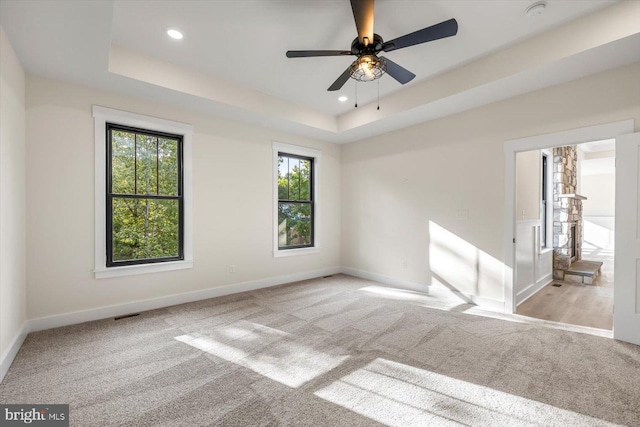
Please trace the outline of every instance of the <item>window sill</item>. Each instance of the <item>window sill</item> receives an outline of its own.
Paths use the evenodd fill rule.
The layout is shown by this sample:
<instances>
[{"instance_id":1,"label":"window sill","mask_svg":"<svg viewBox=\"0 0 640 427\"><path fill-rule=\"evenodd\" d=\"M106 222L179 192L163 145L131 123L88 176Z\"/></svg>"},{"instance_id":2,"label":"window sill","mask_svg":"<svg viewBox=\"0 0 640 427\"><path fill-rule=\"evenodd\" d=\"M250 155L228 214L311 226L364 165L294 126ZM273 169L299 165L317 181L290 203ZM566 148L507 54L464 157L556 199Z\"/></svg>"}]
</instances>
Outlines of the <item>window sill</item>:
<instances>
[{"instance_id":1,"label":"window sill","mask_svg":"<svg viewBox=\"0 0 640 427\"><path fill-rule=\"evenodd\" d=\"M310 247L308 248L304 248L284 250L278 250L274 251L274 258L309 254L320 253L320 247Z\"/></svg>"},{"instance_id":2,"label":"window sill","mask_svg":"<svg viewBox=\"0 0 640 427\"><path fill-rule=\"evenodd\" d=\"M189 269L193 267L193 260L185 260L183 261L176 261L160 263L135 265L127 266L104 268L94 270L95 278L98 279L124 276L160 272L185 269Z\"/></svg>"}]
</instances>

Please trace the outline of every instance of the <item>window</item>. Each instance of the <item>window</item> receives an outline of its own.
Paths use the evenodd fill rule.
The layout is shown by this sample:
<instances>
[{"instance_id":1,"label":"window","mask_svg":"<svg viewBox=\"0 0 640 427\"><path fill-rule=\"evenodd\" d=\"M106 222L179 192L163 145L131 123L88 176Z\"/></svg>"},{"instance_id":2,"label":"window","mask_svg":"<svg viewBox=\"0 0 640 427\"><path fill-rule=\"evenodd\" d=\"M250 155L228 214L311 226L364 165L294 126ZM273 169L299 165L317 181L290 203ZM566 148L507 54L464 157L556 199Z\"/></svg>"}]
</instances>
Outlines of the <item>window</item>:
<instances>
[{"instance_id":1,"label":"window","mask_svg":"<svg viewBox=\"0 0 640 427\"><path fill-rule=\"evenodd\" d=\"M107 131L106 222L106 241L107 267L184 260L183 235L184 226L183 215L182 136L145 130L108 123L106 127Z\"/></svg>"},{"instance_id":2,"label":"window","mask_svg":"<svg viewBox=\"0 0 640 427\"><path fill-rule=\"evenodd\" d=\"M553 157L551 150L545 149L541 151L540 196L540 239L539 250L550 250L553 246Z\"/></svg>"},{"instance_id":3,"label":"window","mask_svg":"<svg viewBox=\"0 0 640 427\"><path fill-rule=\"evenodd\" d=\"M95 153L95 278L102 278L191 268L193 264L193 247L191 143L193 129L190 125L93 105Z\"/></svg>"},{"instance_id":4,"label":"window","mask_svg":"<svg viewBox=\"0 0 640 427\"><path fill-rule=\"evenodd\" d=\"M278 249L289 249L307 247L312 247L314 230L313 223L313 158L299 156L278 152Z\"/></svg>"},{"instance_id":5,"label":"window","mask_svg":"<svg viewBox=\"0 0 640 427\"><path fill-rule=\"evenodd\" d=\"M319 247L318 240L318 195L317 184L319 157L319 151L285 144L274 143L274 198L275 202L274 225L274 256L281 256L317 252Z\"/></svg>"},{"instance_id":6,"label":"window","mask_svg":"<svg viewBox=\"0 0 640 427\"><path fill-rule=\"evenodd\" d=\"M540 230L541 236L540 241L542 249L543 248L547 247L547 188L548 184L547 169L548 156L544 153L542 156L542 166L541 175L542 179L541 188L541 226Z\"/></svg>"}]
</instances>

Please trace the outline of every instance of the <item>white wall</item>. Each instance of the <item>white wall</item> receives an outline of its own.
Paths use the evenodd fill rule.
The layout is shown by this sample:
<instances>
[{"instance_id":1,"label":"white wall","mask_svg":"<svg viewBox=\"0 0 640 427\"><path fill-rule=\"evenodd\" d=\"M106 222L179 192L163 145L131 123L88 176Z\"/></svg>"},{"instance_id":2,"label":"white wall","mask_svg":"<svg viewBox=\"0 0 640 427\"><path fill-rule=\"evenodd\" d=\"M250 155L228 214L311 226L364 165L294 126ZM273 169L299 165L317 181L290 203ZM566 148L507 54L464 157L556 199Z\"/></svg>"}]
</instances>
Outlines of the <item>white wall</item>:
<instances>
[{"instance_id":1,"label":"white wall","mask_svg":"<svg viewBox=\"0 0 640 427\"><path fill-rule=\"evenodd\" d=\"M541 224L539 220L530 220L528 221L518 221L516 225L516 279L515 283L516 305L521 303L552 281L553 253L551 249L540 251L540 244L539 240Z\"/></svg>"},{"instance_id":2,"label":"white wall","mask_svg":"<svg viewBox=\"0 0 640 427\"><path fill-rule=\"evenodd\" d=\"M342 154L342 260L345 267L426 285L442 283L466 293L495 300L503 300L504 160L503 142L508 140L632 118L636 120L636 130L640 122L640 65L636 64L595 75L486 106L344 146ZM455 219L458 210L468 211L468 220Z\"/></svg>"},{"instance_id":3,"label":"white wall","mask_svg":"<svg viewBox=\"0 0 640 427\"><path fill-rule=\"evenodd\" d=\"M152 103L29 75L27 82L27 183L28 315L30 319L153 298L296 273L314 271L340 265L340 147L272 130L200 115ZM194 269L99 280L93 278L94 258L94 156L92 104L193 124L194 256ZM272 140L311 147L322 150L321 180L322 248L320 254L273 258L272 149ZM229 273L230 264L236 265L236 273Z\"/></svg>"},{"instance_id":4,"label":"white wall","mask_svg":"<svg viewBox=\"0 0 640 427\"><path fill-rule=\"evenodd\" d=\"M581 194L587 197L587 200L583 201L583 215L589 217L611 217L615 216L615 173L610 174L588 175L582 175L580 180L581 184Z\"/></svg>"},{"instance_id":5,"label":"white wall","mask_svg":"<svg viewBox=\"0 0 640 427\"><path fill-rule=\"evenodd\" d=\"M3 362L8 362L13 343L20 339L21 331L26 318L25 219L25 73L2 28L0 26L0 365L0 381L4 374L3 369L8 368Z\"/></svg>"},{"instance_id":6,"label":"white wall","mask_svg":"<svg viewBox=\"0 0 640 427\"><path fill-rule=\"evenodd\" d=\"M594 247L613 250L615 245L615 174L599 174L597 175L581 175L581 181L582 183L581 188L582 194L588 198L583 202L584 238L586 248Z\"/></svg>"},{"instance_id":7,"label":"white wall","mask_svg":"<svg viewBox=\"0 0 640 427\"><path fill-rule=\"evenodd\" d=\"M515 284L516 304L520 304L551 281L552 277L553 252L549 250L540 253L541 201L542 155L540 149L516 153L516 279ZM548 159L552 162L552 156Z\"/></svg>"},{"instance_id":8,"label":"white wall","mask_svg":"<svg viewBox=\"0 0 640 427\"><path fill-rule=\"evenodd\" d=\"M525 152L517 153L516 158L516 206L517 220L540 220L541 174L541 155L540 150L534 150Z\"/></svg>"}]
</instances>

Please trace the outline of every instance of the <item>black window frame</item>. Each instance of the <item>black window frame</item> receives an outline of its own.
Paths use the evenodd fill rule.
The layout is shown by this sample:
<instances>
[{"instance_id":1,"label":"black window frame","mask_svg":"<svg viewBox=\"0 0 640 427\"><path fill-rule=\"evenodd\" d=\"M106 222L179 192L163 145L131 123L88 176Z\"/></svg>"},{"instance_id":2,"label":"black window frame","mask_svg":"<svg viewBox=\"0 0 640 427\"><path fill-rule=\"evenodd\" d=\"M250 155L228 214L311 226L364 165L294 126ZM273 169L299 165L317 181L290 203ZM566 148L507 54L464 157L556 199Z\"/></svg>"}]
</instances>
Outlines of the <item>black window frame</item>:
<instances>
[{"instance_id":1,"label":"black window frame","mask_svg":"<svg viewBox=\"0 0 640 427\"><path fill-rule=\"evenodd\" d=\"M548 239L547 226L549 218L547 214L548 204L548 189L549 181L548 166L549 156L543 152L541 162L542 166L541 195L541 248L548 248Z\"/></svg>"},{"instance_id":2,"label":"black window frame","mask_svg":"<svg viewBox=\"0 0 640 427\"><path fill-rule=\"evenodd\" d=\"M305 156L278 151L278 158L283 157L293 158L300 160L309 161L310 165L310 176L309 180L310 184L310 201L292 200L289 199L285 200L281 200L278 192L278 208L276 215L278 214L280 205L282 203L288 203L290 204L295 203L310 204L311 209L310 222L310 227L311 231L310 236L310 243L303 245L294 245L281 247L278 240L278 251L307 248L311 248L315 247L315 157Z\"/></svg>"},{"instance_id":3,"label":"black window frame","mask_svg":"<svg viewBox=\"0 0 640 427\"><path fill-rule=\"evenodd\" d=\"M106 268L113 267L150 264L179 261L184 261L184 160L183 155L184 135L174 134L147 129L116 124L107 122L106 127ZM112 134L114 130L146 135L161 138L173 139L177 140L178 184L177 196L170 196L147 194L112 194ZM118 261L113 261L113 197L121 198L167 200L178 200L178 255L174 257L165 257ZM134 160L137 154L134 150ZM137 180L134 175L134 182Z\"/></svg>"}]
</instances>

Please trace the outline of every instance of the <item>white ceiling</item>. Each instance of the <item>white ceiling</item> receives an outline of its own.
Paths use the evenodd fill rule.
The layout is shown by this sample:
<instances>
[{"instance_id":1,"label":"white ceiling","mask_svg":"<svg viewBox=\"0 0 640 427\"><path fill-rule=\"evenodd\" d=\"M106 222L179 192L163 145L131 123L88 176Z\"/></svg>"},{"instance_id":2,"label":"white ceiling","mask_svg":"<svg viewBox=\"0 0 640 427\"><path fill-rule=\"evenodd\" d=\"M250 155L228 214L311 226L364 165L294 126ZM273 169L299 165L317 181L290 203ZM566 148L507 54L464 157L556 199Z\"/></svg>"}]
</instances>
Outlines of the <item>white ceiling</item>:
<instances>
[{"instance_id":1,"label":"white ceiling","mask_svg":"<svg viewBox=\"0 0 640 427\"><path fill-rule=\"evenodd\" d=\"M586 153L595 153L602 152L611 151L615 150L615 139L608 139L604 140L589 142L578 145L579 149Z\"/></svg>"},{"instance_id":2,"label":"white ceiling","mask_svg":"<svg viewBox=\"0 0 640 427\"><path fill-rule=\"evenodd\" d=\"M280 0L208 1L118 1L114 2L112 42L145 54L209 73L332 115L337 115L353 108L355 81L351 80L339 93L326 90L353 61L353 57L334 57L289 59L285 57L286 50L328 49L349 50L352 40L357 36L349 0L313 1ZM418 76L409 85L413 84L562 23L611 4L613 0L550 1L545 15L537 18L527 17L524 12L531 0L496 0L416 1L376 0L374 31L387 40L454 18L458 21L459 31L457 36L384 54ZM358 101L361 105L371 101L377 96L377 82L359 85ZM380 81L380 96L384 97L403 86L386 75ZM177 27L186 36L178 42L167 37L165 33L168 27ZM337 98L343 94L350 98L350 102L340 103Z\"/></svg>"},{"instance_id":3,"label":"white ceiling","mask_svg":"<svg viewBox=\"0 0 640 427\"><path fill-rule=\"evenodd\" d=\"M631 17L629 22L615 22L640 11L631 4L619 4L614 0L549 0L545 15L533 19L523 13L533 1L507 0L408 1L376 0L375 32L388 40L453 17L459 21L458 36L385 54L417 75L416 79L403 87L387 75L380 79L381 111L370 104L377 96L377 83L358 84L359 109L352 109L354 83L348 82L343 92L326 92L327 88L350 63L349 57L286 59L286 49L348 49L356 33L348 0L301 1L291 0L222 1L151 1L1 0L0 21L27 72L174 105L186 109L269 126L335 142L348 142L460 111L625 64L640 61L640 25ZM592 27L587 44L577 36L586 30L575 22L582 15ZM135 73L142 62L154 66L161 77ZM186 36L179 42L165 36L168 27L179 28ZM117 56L128 65L129 72L116 71ZM346 103L339 103L336 98L343 93L351 99ZM189 91L177 83L181 79L189 82ZM219 95L226 87L231 95Z\"/></svg>"}]
</instances>

